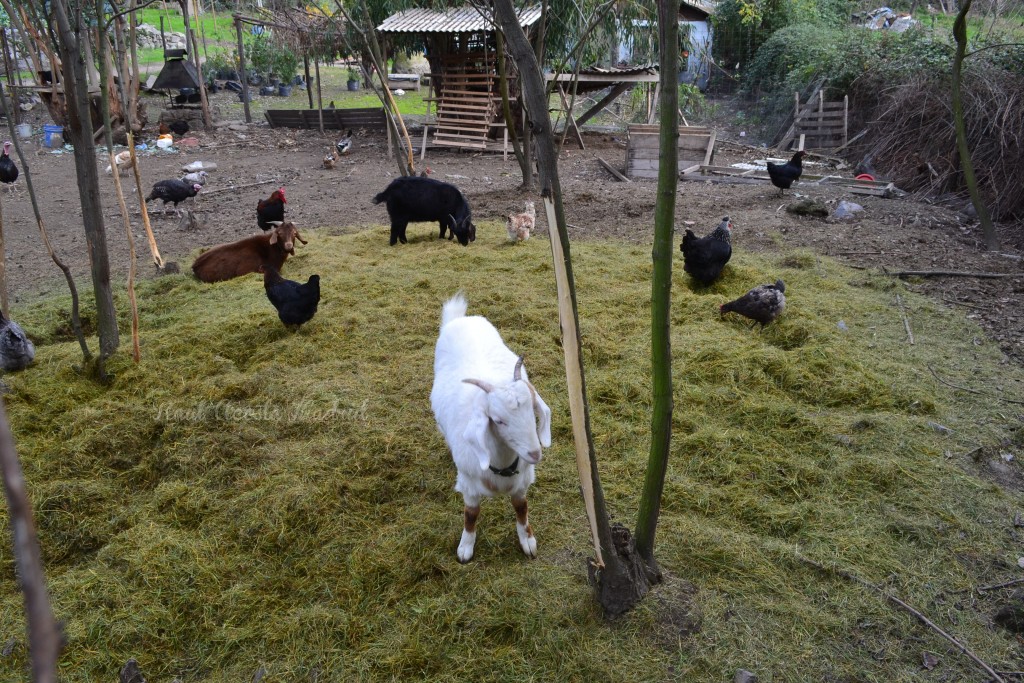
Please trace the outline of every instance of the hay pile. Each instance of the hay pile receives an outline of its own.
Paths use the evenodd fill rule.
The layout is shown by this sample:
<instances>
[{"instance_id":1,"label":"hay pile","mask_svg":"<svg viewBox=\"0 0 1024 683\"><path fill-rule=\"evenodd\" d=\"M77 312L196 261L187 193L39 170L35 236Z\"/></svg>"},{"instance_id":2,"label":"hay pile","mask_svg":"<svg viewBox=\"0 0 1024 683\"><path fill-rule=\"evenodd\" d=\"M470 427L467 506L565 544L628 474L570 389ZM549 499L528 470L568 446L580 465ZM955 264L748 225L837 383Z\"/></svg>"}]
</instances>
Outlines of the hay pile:
<instances>
[{"instance_id":1,"label":"hay pile","mask_svg":"<svg viewBox=\"0 0 1024 683\"><path fill-rule=\"evenodd\" d=\"M860 148L877 169L903 189L934 197L955 193L966 201L966 192L957 151L948 77L925 76L885 89L871 118L869 143ZM1004 221L1024 219L1024 105L1024 73L998 67L985 61L969 60L965 65L963 86L964 110L968 141L980 188L995 220ZM859 99L871 101L878 95L860 92Z\"/></svg>"},{"instance_id":2,"label":"hay pile","mask_svg":"<svg viewBox=\"0 0 1024 683\"><path fill-rule=\"evenodd\" d=\"M1000 670L1024 669L1017 641L989 626L992 594L960 600L972 587L1018 576L1012 521L1024 500L964 471L956 455L1015 437L1004 406L984 395L952 394L923 368L928 364L953 383L1012 391L1022 378L972 324L890 283L799 253L784 258L737 256L714 287L694 293L677 268L673 307L676 400L673 447L658 537L657 557L670 578L635 611L610 626L599 616L584 578L589 537L575 471L548 244L542 238L509 247L499 223L481 223L479 240L466 250L432 238L433 228L414 225L410 245L388 248L385 229L341 237L318 236L285 267L289 278L322 275L323 298L318 316L297 335L282 329L255 276L208 286L182 274L140 284L143 363L114 358L115 385L107 390L80 379L70 369L80 352L66 334L66 301L53 299L15 315L40 340L36 366L10 378L7 402L34 503L57 616L67 624L61 677L68 682L113 680L126 659L136 657L151 681L247 681L262 666L273 681L729 680L740 666L774 680L919 680L922 649L939 653L948 680L976 680L976 672L934 636L856 585L831 579L793 560L794 548L820 561L834 561L922 606ZM433 422L428 399L440 303L459 287L468 293L471 314L486 314L525 357L532 378L553 409L553 439L530 495L531 520L539 541L539 560L526 561L517 545L511 508L504 500L484 503L475 561L462 567L454 556L463 517L449 456ZM648 455L650 249L612 242L574 245L594 432L610 510L631 525ZM786 279L789 310L763 333L717 315L717 305L777 276ZM24 642L21 604L10 554L0 550L0 637ZM23 643L0 661L0 680L19 680L28 659ZM918 344L908 346L893 288L903 293ZM10 540L0 511L0 549Z\"/></svg>"}]
</instances>

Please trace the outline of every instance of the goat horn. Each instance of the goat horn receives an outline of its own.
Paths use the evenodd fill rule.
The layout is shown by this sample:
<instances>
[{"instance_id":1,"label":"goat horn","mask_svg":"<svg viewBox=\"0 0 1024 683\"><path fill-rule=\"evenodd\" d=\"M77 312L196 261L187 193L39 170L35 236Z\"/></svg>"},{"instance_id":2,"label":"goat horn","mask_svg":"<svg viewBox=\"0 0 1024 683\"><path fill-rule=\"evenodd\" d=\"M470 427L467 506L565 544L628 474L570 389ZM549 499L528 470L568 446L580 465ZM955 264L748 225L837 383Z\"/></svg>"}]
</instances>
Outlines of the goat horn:
<instances>
[{"instance_id":1,"label":"goat horn","mask_svg":"<svg viewBox=\"0 0 1024 683\"><path fill-rule=\"evenodd\" d=\"M495 389L494 385L482 380L470 378L466 378L462 380L465 383L474 385L478 387L487 393L491 392Z\"/></svg>"},{"instance_id":2,"label":"goat horn","mask_svg":"<svg viewBox=\"0 0 1024 683\"><path fill-rule=\"evenodd\" d=\"M521 371L524 363L524 359L521 355L518 359L514 369L514 381L521 381Z\"/></svg>"}]
</instances>

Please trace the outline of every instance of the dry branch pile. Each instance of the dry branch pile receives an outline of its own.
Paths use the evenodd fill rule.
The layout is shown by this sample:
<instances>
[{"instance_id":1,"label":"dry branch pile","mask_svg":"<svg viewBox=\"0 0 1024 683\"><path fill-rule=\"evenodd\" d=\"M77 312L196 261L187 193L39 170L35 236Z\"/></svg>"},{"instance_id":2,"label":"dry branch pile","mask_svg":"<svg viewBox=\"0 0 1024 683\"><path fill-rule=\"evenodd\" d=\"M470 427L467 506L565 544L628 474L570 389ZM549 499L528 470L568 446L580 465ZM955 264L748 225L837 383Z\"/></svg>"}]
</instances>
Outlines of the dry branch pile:
<instances>
[{"instance_id":1,"label":"dry branch pile","mask_svg":"<svg viewBox=\"0 0 1024 683\"><path fill-rule=\"evenodd\" d=\"M932 196L953 194L967 198L957 151L948 80L941 78L926 78L902 84L883 93L871 122L871 133L863 147L865 158L901 188ZM981 190L995 219L1002 221L1024 218L1024 125L1024 75L977 62L965 70L963 95L968 141Z\"/></svg>"}]
</instances>

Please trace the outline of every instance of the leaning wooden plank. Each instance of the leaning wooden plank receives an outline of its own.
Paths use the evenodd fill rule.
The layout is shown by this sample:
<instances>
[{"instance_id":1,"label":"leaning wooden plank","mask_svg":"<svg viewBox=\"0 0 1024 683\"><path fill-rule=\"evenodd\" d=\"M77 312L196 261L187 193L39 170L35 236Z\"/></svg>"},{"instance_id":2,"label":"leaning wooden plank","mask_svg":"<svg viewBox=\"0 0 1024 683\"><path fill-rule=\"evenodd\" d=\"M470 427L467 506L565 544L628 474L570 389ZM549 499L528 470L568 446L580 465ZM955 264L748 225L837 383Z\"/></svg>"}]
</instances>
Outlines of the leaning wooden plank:
<instances>
[{"instance_id":1,"label":"leaning wooden plank","mask_svg":"<svg viewBox=\"0 0 1024 683\"><path fill-rule=\"evenodd\" d=\"M599 156L596 156L596 158L602 166L612 174L617 179L624 182L632 182L632 180L620 172L605 160Z\"/></svg>"},{"instance_id":2,"label":"leaning wooden plank","mask_svg":"<svg viewBox=\"0 0 1024 683\"><path fill-rule=\"evenodd\" d=\"M704 158L704 165L710 165L714 153L714 149L717 137L717 128L711 132L711 133L708 141Z\"/></svg>"}]
</instances>

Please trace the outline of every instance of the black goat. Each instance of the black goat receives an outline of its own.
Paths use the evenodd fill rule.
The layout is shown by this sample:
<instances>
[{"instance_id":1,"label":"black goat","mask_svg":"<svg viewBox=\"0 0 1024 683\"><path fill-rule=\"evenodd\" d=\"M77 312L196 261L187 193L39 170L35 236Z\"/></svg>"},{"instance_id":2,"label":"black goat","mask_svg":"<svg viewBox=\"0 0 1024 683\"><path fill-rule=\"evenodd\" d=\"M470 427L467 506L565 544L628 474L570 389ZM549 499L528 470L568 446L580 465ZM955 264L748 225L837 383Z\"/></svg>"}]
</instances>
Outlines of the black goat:
<instances>
[{"instance_id":1,"label":"black goat","mask_svg":"<svg viewBox=\"0 0 1024 683\"><path fill-rule=\"evenodd\" d=\"M429 222L438 221L440 225L440 238L444 238L449 230L448 240L455 236L463 247L476 240L476 228L471 219L471 211L465 198L457 187L434 179L412 176L407 176L394 179L385 190L374 197L373 204L386 203L391 222L390 245L394 245L399 241L406 243L406 229L409 222Z\"/></svg>"}]
</instances>

